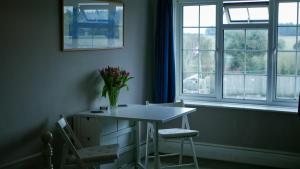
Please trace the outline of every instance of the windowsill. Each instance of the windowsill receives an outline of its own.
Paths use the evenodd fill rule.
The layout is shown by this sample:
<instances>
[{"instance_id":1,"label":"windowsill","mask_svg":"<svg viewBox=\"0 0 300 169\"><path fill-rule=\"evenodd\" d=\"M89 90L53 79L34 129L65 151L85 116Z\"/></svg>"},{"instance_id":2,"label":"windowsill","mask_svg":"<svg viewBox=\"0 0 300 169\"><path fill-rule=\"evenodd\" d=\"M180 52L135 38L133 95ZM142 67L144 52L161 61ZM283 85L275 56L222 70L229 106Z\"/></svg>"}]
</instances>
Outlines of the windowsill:
<instances>
[{"instance_id":1,"label":"windowsill","mask_svg":"<svg viewBox=\"0 0 300 169\"><path fill-rule=\"evenodd\" d=\"M184 102L186 105L195 106L207 107L226 108L233 109L252 110L267 111L276 112L293 114L297 114L298 112L298 108L296 107L274 106L268 105L248 104L234 103L217 102L207 101L198 101L184 100Z\"/></svg>"}]
</instances>

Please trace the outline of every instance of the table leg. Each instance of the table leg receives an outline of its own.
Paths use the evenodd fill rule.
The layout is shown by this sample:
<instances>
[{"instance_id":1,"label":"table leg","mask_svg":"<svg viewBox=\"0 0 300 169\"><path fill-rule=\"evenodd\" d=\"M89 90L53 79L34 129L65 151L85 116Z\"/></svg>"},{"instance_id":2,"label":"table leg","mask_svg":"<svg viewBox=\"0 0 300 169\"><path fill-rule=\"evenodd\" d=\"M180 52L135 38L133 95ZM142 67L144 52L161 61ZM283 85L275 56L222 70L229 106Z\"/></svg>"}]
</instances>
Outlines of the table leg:
<instances>
[{"instance_id":1,"label":"table leg","mask_svg":"<svg viewBox=\"0 0 300 169\"><path fill-rule=\"evenodd\" d=\"M159 137L158 133L159 127L159 123L155 122L153 126L154 126L154 140L155 156L154 169L160 169L160 165L159 150Z\"/></svg>"},{"instance_id":2,"label":"table leg","mask_svg":"<svg viewBox=\"0 0 300 169\"><path fill-rule=\"evenodd\" d=\"M136 134L135 132L136 136L136 168L139 168L139 164L141 163L140 152L140 136L141 138L140 129L141 123L140 121L136 121L136 127L135 125L136 129Z\"/></svg>"}]
</instances>

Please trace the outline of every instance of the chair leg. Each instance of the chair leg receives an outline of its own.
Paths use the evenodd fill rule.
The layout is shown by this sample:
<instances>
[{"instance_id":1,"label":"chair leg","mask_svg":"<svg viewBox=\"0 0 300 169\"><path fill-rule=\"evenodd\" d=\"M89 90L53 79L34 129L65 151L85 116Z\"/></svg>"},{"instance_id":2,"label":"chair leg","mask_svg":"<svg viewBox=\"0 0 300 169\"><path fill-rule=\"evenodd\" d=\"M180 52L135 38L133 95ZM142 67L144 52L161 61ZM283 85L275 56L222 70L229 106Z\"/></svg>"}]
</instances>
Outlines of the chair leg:
<instances>
[{"instance_id":1,"label":"chair leg","mask_svg":"<svg viewBox=\"0 0 300 169\"><path fill-rule=\"evenodd\" d=\"M179 164L182 164L183 152L183 150L184 146L183 148L184 144L184 139L181 139L181 144L180 153L179 160Z\"/></svg>"},{"instance_id":2,"label":"chair leg","mask_svg":"<svg viewBox=\"0 0 300 169\"><path fill-rule=\"evenodd\" d=\"M195 150L195 147L192 139L190 136L189 141L190 139L191 148L193 153L193 157L195 165L195 168L198 169L199 169L197 158Z\"/></svg>"},{"instance_id":3,"label":"chair leg","mask_svg":"<svg viewBox=\"0 0 300 169\"><path fill-rule=\"evenodd\" d=\"M68 151L67 145L65 144L63 144L62 149L61 159L60 163L60 167L58 168L63 169L65 164L66 158Z\"/></svg>"}]
</instances>

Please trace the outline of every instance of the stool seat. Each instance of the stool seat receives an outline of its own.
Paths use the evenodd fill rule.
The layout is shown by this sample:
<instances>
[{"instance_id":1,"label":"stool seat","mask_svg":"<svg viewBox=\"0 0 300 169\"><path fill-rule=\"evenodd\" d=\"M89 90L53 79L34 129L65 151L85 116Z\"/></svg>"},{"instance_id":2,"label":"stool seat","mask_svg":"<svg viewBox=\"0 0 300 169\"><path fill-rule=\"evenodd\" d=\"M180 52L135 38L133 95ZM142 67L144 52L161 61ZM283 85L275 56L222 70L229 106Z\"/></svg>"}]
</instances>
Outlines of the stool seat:
<instances>
[{"instance_id":1,"label":"stool seat","mask_svg":"<svg viewBox=\"0 0 300 169\"><path fill-rule=\"evenodd\" d=\"M180 128L172 128L168 129L160 129L159 132L160 137L167 139L177 138L177 139L179 138L183 138L194 137L198 135L199 133L199 131L195 130L186 129Z\"/></svg>"}]
</instances>

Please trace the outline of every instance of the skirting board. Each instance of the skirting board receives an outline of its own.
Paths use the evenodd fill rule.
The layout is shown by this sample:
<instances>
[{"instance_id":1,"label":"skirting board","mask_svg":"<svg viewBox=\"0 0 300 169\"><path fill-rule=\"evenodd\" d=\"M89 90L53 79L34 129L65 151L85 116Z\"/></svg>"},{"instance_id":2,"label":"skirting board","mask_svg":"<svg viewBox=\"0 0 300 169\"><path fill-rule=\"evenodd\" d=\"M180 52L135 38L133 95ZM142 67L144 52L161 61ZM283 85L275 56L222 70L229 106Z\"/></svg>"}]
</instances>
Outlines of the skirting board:
<instances>
[{"instance_id":1,"label":"skirting board","mask_svg":"<svg viewBox=\"0 0 300 169\"><path fill-rule=\"evenodd\" d=\"M258 165L275 167L293 169L300 169L300 154L284 152L280 151L273 151L261 149L246 148L242 147L229 146L214 144L204 143L198 142L194 142L196 151L198 157L202 158L219 160L226 161L242 163ZM167 153L176 153L180 152L180 141L172 141L160 140L160 152ZM189 142L184 143L184 155L188 156L192 155Z\"/></svg>"}]
</instances>

